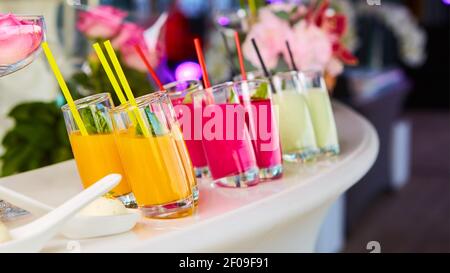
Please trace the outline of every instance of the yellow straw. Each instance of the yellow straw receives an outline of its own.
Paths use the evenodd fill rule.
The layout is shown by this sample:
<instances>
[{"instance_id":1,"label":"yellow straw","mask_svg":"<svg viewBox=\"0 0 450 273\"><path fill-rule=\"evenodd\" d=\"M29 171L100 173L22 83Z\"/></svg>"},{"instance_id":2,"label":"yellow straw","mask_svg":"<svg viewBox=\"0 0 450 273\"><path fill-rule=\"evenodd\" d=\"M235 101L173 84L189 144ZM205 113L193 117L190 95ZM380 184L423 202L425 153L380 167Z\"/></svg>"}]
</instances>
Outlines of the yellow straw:
<instances>
[{"instance_id":1,"label":"yellow straw","mask_svg":"<svg viewBox=\"0 0 450 273\"><path fill-rule=\"evenodd\" d=\"M252 17L257 15L257 6L255 0L248 0L249 10L250 8L250 13L252 16Z\"/></svg>"},{"instance_id":2,"label":"yellow straw","mask_svg":"<svg viewBox=\"0 0 450 273\"><path fill-rule=\"evenodd\" d=\"M66 83L64 80L62 75L59 69L52 53L47 43L48 42L43 42L42 47L49 63L54 74L57 80L70 109L74 118L75 122L78 127L80 131L82 136L87 136L88 133L85 127L74 102Z\"/></svg>"},{"instance_id":3,"label":"yellow straw","mask_svg":"<svg viewBox=\"0 0 450 273\"><path fill-rule=\"evenodd\" d=\"M124 104L128 101L123 93L119 83L116 78L107 60L99 44L100 43L94 43L93 47L111 83L115 92L118 97L121 104ZM136 122L136 120L133 115L129 114L130 119L133 124L134 126Z\"/></svg>"},{"instance_id":4,"label":"yellow straw","mask_svg":"<svg viewBox=\"0 0 450 273\"><path fill-rule=\"evenodd\" d=\"M103 43L109 56L112 62L118 76L121 84L126 94L129 101L134 108L135 108L134 111L139 124L145 137L149 137L149 132L139 112L137 104L128 82L123 71L118 59L112 46L109 40Z\"/></svg>"},{"instance_id":5,"label":"yellow straw","mask_svg":"<svg viewBox=\"0 0 450 273\"><path fill-rule=\"evenodd\" d=\"M95 43L94 45L93 43L93 47L111 83L115 92L118 97L121 104L125 104L127 101L117 80L101 48L99 44Z\"/></svg>"}]
</instances>

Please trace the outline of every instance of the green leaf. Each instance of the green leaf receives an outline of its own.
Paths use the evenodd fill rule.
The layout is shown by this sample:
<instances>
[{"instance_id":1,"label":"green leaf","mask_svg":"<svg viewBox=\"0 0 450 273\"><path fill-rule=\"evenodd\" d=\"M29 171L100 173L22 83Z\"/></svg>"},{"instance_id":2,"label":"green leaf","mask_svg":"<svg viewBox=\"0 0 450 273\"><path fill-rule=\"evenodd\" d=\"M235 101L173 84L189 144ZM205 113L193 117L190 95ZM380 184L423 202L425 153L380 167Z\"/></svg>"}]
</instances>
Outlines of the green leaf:
<instances>
[{"instance_id":1,"label":"green leaf","mask_svg":"<svg viewBox=\"0 0 450 273\"><path fill-rule=\"evenodd\" d=\"M192 96L190 95L186 95L182 103L185 104L191 104L192 102Z\"/></svg>"},{"instance_id":2,"label":"green leaf","mask_svg":"<svg viewBox=\"0 0 450 273\"><path fill-rule=\"evenodd\" d=\"M150 127L151 133L154 136L162 136L168 133L167 132L167 131L154 113L152 112L151 111L149 107L146 107L144 111L145 111L146 116L148 123ZM144 135L140 125L138 124L137 123L136 131L136 135L140 136Z\"/></svg>"},{"instance_id":3,"label":"green leaf","mask_svg":"<svg viewBox=\"0 0 450 273\"><path fill-rule=\"evenodd\" d=\"M156 115L150 111L149 107L146 107L145 110L146 115L149 122L151 126L153 136L161 136L166 134L167 133L164 127L158 119Z\"/></svg>"},{"instance_id":4,"label":"green leaf","mask_svg":"<svg viewBox=\"0 0 450 273\"><path fill-rule=\"evenodd\" d=\"M290 20L290 14L288 12L284 11L277 11L273 13L278 17L283 20L288 21Z\"/></svg>"},{"instance_id":5,"label":"green leaf","mask_svg":"<svg viewBox=\"0 0 450 273\"><path fill-rule=\"evenodd\" d=\"M11 131L7 132L2 141L2 145L6 148L13 147L19 145L21 141L20 141L18 133L17 134L16 130L9 130Z\"/></svg>"},{"instance_id":6,"label":"green leaf","mask_svg":"<svg viewBox=\"0 0 450 273\"><path fill-rule=\"evenodd\" d=\"M68 160L72 158L73 156L72 152L70 148L71 147L58 147L60 148L54 149L51 153L51 158L52 162L56 163Z\"/></svg>"},{"instance_id":7,"label":"green leaf","mask_svg":"<svg viewBox=\"0 0 450 273\"><path fill-rule=\"evenodd\" d=\"M264 82L258 87L258 88L252 96L251 99L257 100L258 99L268 99L269 97L269 88L268 83Z\"/></svg>"},{"instance_id":8,"label":"green leaf","mask_svg":"<svg viewBox=\"0 0 450 273\"><path fill-rule=\"evenodd\" d=\"M108 110L101 105L96 106L92 105L91 106L91 111L93 114L94 119L96 128L97 129L97 133L101 134L105 134L113 132L112 131L112 125L108 116ZM103 109L97 109L97 107L101 108L105 108Z\"/></svg>"},{"instance_id":9,"label":"green leaf","mask_svg":"<svg viewBox=\"0 0 450 273\"><path fill-rule=\"evenodd\" d=\"M16 125L14 129L16 134L18 138L27 143L35 146L40 149L45 149L52 148L55 141L55 137L53 132L53 128L45 125L46 124L40 123L24 122Z\"/></svg>"},{"instance_id":10,"label":"green leaf","mask_svg":"<svg viewBox=\"0 0 450 273\"><path fill-rule=\"evenodd\" d=\"M79 109L80 114L87 131L88 131L88 134L106 134L112 132L112 125L110 121L109 117L107 117L107 109L101 109L103 106L100 104L96 105L91 105L87 107Z\"/></svg>"},{"instance_id":11,"label":"green leaf","mask_svg":"<svg viewBox=\"0 0 450 273\"><path fill-rule=\"evenodd\" d=\"M81 118L88 133L89 134L95 134L97 133L97 129L95 123L94 117L92 113L90 108L86 107L87 108L83 108L79 109L79 111Z\"/></svg>"},{"instance_id":12,"label":"green leaf","mask_svg":"<svg viewBox=\"0 0 450 273\"><path fill-rule=\"evenodd\" d=\"M140 124L137 124L136 129L136 133L135 131L136 136L142 136L144 135L141 127Z\"/></svg>"},{"instance_id":13,"label":"green leaf","mask_svg":"<svg viewBox=\"0 0 450 273\"><path fill-rule=\"evenodd\" d=\"M14 107L9 114L15 121L15 126L8 131L2 141L5 150L4 154L0 157L2 164L0 175L4 176L30 170L72 158L70 145L65 127L63 116L60 109L56 105L56 103L31 102L21 104Z\"/></svg>"},{"instance_id":14,"label":"green leaf","mask_svg":"<svg viewBox=\"0 0 450 273\"><path fill-rule=\"evenodd\" d=\"M64 147L70 147L70 142L68 136L67 131L64 120L63 118L59 119L58 119L56 127L56 132L55 132L57 140L58 140L58 144Z\"/></svg>"},{"instance_id":15,"label":"green leaf","mask_svg":"<svg viewBox=\"0 0 450 273\"><path fill-rule=\"evenodd\" d=\"M13 108L10 112L8 116L12 118L17 121L36 121L38 120L50 124L54 122L55 118L52 110L56 107L48 103L44 103L38 102L40 103L28 103L19 105Z\"/></svg>"},{"instance_id":16,"label":"green leaf","mask_svg":"<svg viewBox=\"0 0 450 273\"><path fill-rule=\"evenodd\" d=\"M230 92L229 99L228 103L229 102L230 103L239 103L239 100L235 93L236 92Z\"/></svg>"},{"instance_id":17,"label":"green leaf","mask_svg":"<svg viewBox=\"0 0 450 273\"><path fill-rule=\"evenodd\" d=\"M24 169L22 167L23 164L28 158L32 153L32 148L27 146L28 147L19 147L18 151L14 153L15 155L14 157L6 161L4 161L4 163L2 167L2 176L7 176L12 175Z\"/></svg>"}]
</instances>

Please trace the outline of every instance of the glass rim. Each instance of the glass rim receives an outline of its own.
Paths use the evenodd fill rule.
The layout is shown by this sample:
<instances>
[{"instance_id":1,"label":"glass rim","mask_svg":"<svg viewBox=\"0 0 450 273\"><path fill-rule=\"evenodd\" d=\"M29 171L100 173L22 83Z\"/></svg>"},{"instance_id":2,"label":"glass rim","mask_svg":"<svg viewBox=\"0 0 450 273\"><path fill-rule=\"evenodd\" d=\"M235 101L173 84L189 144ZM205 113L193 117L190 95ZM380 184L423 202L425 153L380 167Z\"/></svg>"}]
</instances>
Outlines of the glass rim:
<instances>
[{"instance_id":1,"label":"glass rim","mask_svg":"<svg viewBox=\"0 0 450 273\"><path fill-rule=\"evenodd\" d=\"M40 24L42 28L42 41L45 41L46 39L46 29L47 29L46 25L45 16L43 15L37 15L19 14L14 14L15 17L21 20L28 21L36 21L36 23L40 23Z\"/></svg>"},{"instance_id":2,"label":"glass rim","mask_svg":"<svg viewBox=\"0 0 450 273\"><path fill-rule=\"evenodd\" d=\"M236 85L239 85L245 82L250 83L258 83L260 84L265 83L269 83L268 79L251 79L249 80L241 80L233 82L235 86Z\"/></svg>"},{"instance_id":3,"label":"glass rim","mask_svg":"<svg viewBox=\"0 0 450 273\"><path fill-rule=\"evenodd\" d=\"M141 96L135 99L138 110L148 105L149 104L159 103L164 101L165 99L169 99L167 92L163 91L157 91L152 93ZM132 110L136 108L136 106L132 105L129 101L119 106L115 107L111 109L110 110L111 113L115 113L124 112Z\"/></svg>"},{"instance_id":4,"label":"glass rim","mask_svg":"<svg viewBox=\"0 0 450 273\"><path fill-rule=\"evenodd\" d=\"M300 71L290 70L292 71L279 72L273 75L272 78L279 78L284 79L295 76L299 76L300 75Z\"/></svg>"},{"instance_id":5,"label":"glass rim","mask_svg":"<svg viewBox=\"0 0 450 273\"><path fill-rule=\"evenodd\" d=\"M198 80L182 80L178 81L174 81L164 85L164 91L167 92L167 93L169 97L177 96L181 96L184 94L182 93L188 94L192 92L199 91L195 89L197 89L200 87L202 87L202 83ZM183 83L186 83L193 84L191 83L196 84L190 87L180 91L169 91L168 89L175 87L180 84L182 84Z\"/></svg>"},{"instance_id":6,"label":"glass rim","mask_svg":"<svg viewBox=\"0 0 450 273\"><path fill-rule=\"evenodd\" d=\"M205 88L201 90L193 91L191 94L192 98L193 97L201 93L208 92L213 92L211 93L218 92L220 88L227 87L232 87L234 86L234 82L232 81L228 81L223 83L222 83L209 87L210 88Z\"/></svg>"},{"instance_id":7,"label":"glass rim","mask_svg":"<svg viewBox=\"0 0 450 273\"><path fill-rule=\"evenodd\" d=\"M251 74L252 76L253 74L253 79L267 79L263 71L257 70L254 70L246 72L247 76L247 80ZM242 74L239 73L239 74L233 77L233 80L236 81L242 81Z\"/></svg>"},{"instance_id":8,"label":"glass rim","mask_svg":"<svg viewBox=\"0 0 450 273\"><path fill-rule=\"evenodd\" d=\"M44 16L43 15L39 15L25 14L14 14L15 17L19 18L23 18L38 19L44 19Z\"/></svg>"},{"instance_id":9,"label":"glass rim","mask_svg":"<svg viewBox=\"0 0 450 273\"><path fill-rule=\"evenodd\" d=\"M111 101L111 94L107 92L103 93L101 93L92 95L79 99L75 101L74 102L77 110L85 108L90 105L92 104L96 104L102 102L107 99ZM61 107L61 110L65 112L70 111L70 108L68 104L66 104Z\"/></svg>"}]
</instances>

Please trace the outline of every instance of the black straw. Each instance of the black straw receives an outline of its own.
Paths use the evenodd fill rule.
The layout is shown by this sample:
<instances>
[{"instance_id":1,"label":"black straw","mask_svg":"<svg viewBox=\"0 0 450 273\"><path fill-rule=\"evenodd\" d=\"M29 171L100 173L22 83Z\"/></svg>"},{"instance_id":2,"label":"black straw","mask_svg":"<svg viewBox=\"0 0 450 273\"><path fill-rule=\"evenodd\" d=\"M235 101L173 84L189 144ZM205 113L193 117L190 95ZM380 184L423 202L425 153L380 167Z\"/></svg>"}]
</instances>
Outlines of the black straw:
<instances>
[{"instance_id":1,"label":"black straw","mask_svg":"<svg viewBox=\"0 0 450 273\"><path fill-rule=\"evenodd\" d=\"M229 46L226 35L225 35L224 31L221 30L219 31L222 37L225 48L226 53L228 57L228 60L230 65L232 76L238 75L239 73L233 62L234 59Z\"/></svg>"},{"instance_id":2,"label":"black straw","mask_svg":"<svg viewBox=\"0 0 450 273\"><path fill-rule=\"evenodd\" d=\"M277 93L277 92L273 83L272 79L272 75L270 71L267 68L262 57L258 47L255 39L253 38L252 37L251 41L256 52L259 60L264 72L266 78L268 78L271 88L273 93Z\"/></svg>"},{"instance_id":3,"label":"black straw","mask_svg":"<svg viewBox=\"0 0 450 273\"><path fill-rule=\"evenodd\" d=\"M295 62L292 51L290 45L289 41L287 40L286 39L286 44L290 58L292 67L295 71L298 71L298 69Z\"/></svg>"}]
</instances>

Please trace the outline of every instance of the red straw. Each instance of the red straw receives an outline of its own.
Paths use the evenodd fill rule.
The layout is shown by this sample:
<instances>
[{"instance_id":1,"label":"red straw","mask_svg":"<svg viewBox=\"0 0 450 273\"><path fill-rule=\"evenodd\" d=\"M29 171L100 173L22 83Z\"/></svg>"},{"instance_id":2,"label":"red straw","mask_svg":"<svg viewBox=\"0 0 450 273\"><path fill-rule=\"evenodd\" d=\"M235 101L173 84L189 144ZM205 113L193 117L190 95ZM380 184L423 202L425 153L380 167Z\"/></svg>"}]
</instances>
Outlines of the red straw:
<instances>
[{"instance_id":1,"label":"red straw","mask_svg":"<svg viewBox=\"0 0 450 273\"><path fill-rule=\"evenodd\" d=\"M162 83L153 69L151 65L145 55L144 52L140 46L136 44L135 47L135 49L144 63L148 71L158 86L161 91L165 90L163 85Z\"/></svg>"},{"instance_id":2,"label":"red straw","mask_svg":"<svg viewBox=\"0 0 450 273\"><path fill-rule=\"evenodd\" d=\"M197 37L194 41L195 46L198 58L202 71L203 76L203 80L205 88L209 88L211 87L211 83L210 83L207 71L204 55L203 55L201 43L199 39Z\"/></svg>"},{"instance_id":3,"label":"red straw","mask_svg":"<svg viewBox=\"0 0 450 273\"><path fill-rule=\"evenodd\" d=\"M246 81L247 79L247 75L245 69L243 54L242 52L240 40L238 32L237 31L234 33L236 46L238 55L241 72L242 80Z\"/></svg>"}]
</instances>

